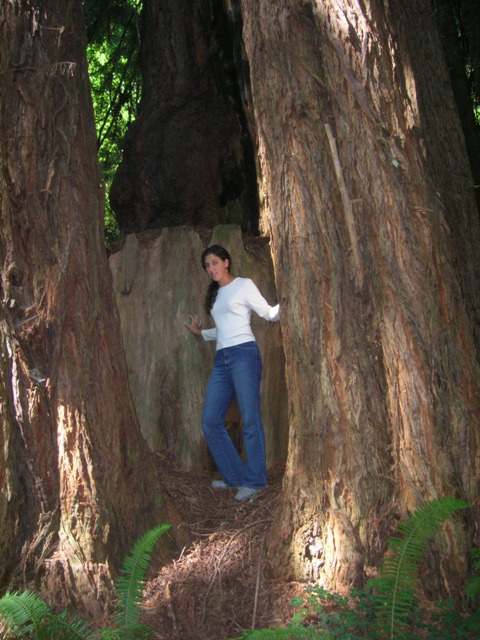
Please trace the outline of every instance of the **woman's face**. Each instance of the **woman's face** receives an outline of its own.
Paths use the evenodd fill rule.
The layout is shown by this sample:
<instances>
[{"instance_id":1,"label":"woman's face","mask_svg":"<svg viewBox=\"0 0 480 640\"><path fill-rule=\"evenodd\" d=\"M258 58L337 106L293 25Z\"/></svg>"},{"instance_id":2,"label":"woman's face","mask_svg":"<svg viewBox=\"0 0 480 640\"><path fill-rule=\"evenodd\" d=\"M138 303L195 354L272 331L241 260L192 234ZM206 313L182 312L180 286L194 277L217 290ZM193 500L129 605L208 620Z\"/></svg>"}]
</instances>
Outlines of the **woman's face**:
<instances>
[{"instance_id":1,"label":"woman's face","mask_svg":"<svg viewBox=\"0 0 480 640\"><path fill-rule=\"evenodd\" d=\"M231 277L228 271L229 263L228 259L224 260L212 253L207 255L204 260L204 267L207 274L211 279L215 281L221 286L231 281Z\"/></svg>"}]
</instances>

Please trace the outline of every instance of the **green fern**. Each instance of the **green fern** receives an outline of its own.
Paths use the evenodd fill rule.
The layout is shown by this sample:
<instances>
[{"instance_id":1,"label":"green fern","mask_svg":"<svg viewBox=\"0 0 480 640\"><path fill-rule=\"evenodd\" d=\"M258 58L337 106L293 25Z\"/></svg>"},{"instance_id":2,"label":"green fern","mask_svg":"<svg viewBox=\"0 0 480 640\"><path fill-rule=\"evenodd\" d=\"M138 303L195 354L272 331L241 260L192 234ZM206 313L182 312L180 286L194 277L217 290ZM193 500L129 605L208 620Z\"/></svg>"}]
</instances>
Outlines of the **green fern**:
<instances>
[{"instance_id":1,"label":"green fern","mask_svg":"<svg viewBox=\"0 0 480 640\"><path fill-rule=\"evenodd\" d=\"M115 623L122 629L127 629L140 623L142 592L144 585L147 571L153 549L159 538L171 527L167 524L162 524L146 532L135 544L130 556L125 559L120 575L116 582L116 587L118 599L117 612L114 619ZM136 633L141 633L139 628Z\"/></svg>"},{"instance_id":2,"label":"green fern","mask_svg":"<svg viewBox=\"0 0 480 640\"><path fill-rule=\"evenodd\" d=\"M7 592L0 600L0 615L6 622L12 631L12 637L25 637L29 634L34 634L38 635L39 628L46 616L50 615L51 611L48 605L36 594L32 591L28 589L21 593L17 592Z\"/></svg>"},{"instance_id":3,"label":"green fern","mask_svg":"<svg viewBox=\"0 0 480 640\"><path fill-rule=\"evenodd\" d=\"M390 638L399 637L404 637L405 625L415 599L414 590L416 585L418 572L418 565L429 541L433 536L442 522L458 511L468 507L467 502L451 497L443 497L426 504L417 509L403 522L398 526L398 532L402 537L392 536L388 539L390 555L386 556L380 571L381 577L369 581L368 586L374 590L376 606L377 620L380 627L387 631Z\"/></svg>"},{"instance_id":4,"label":"green fern","mask_svg":"<svg viewBox=\"0 0 480 640\"><path fill-rule=\"evenodd\" d=\"M32 638L38 640L49 640L53 638L57 640L90 640L93 636L93 632L88 627L86 622L79 617L68 618L66 612L57 615L53 613L50 607L34 592L26 589L23 593L14 592L5 594L0 600L0 614L5 620L11 630L10 638Z\"/></svg>"},{"instance_id":5,"label":"green fern","mask_svg":"<svg viewBox=\"0 0 480 640\"><path fill-rule=\"evenodd\" d=\"M472 577L467 584L466 589L466 596L473 599L480 596L480 573L478 575ZM473 564L473 571L480 572L480 553L480 549L476 548L472 550Z\"/></svg>"},{"instance_id":6,"label":"green fern","mask_svg":"<svg viewBox=\"0 0 480 640\"><path fill-rule=\"evenodd\" d=\"M47 616L42 626L37 640L51 640L53 637L56 640L90 640L94 638L94 631L88 625L86 621L78 616L70 617L67 611L63 611L56 615L52 613L51 616Z\"/></svg>"},{"instance_id":7,"label":"green fern","mask_svg":"<svg viewBox=\"0 0 480 640\"><path fill-rule=\"evenodd\" d=\"M275 629L262 629L245 632L238 640L333 640L331 635L327 633L304 628L279 628Z\"/></svg>"},{"instance_id":8,"label":"green fern","mask_svg":"<svg viewBox=\"0 0 480 640\"><path fill-rule=\"evenodd\" d=\"M151 553L160 536L169 529L169 525L162 524L146 532L136 543L130 556L125 559L120 576L116 582L118 604L115 618L116 628L102 630L97 633L90 629L85 621L79 617L69 617L66 611L56 615L40 596L28 589L21 593L15 592L5 594L0 600L0 619L4 619L9 628L9 640L24 638L31 640L90 640L99 635L105 640L149 640L152 630L139 622L141 614L141 597Z\"/></svg>"},{"instance_id":9,"label":"green fern","mask_svg":"<svg viewBox=\"0 0 480 640\"><path fill-rule=\"evenodd\" d=\"M102 640L149 640L153 630L145 625L137 624L131 624L128 628L106 629L102 630L101 635Z\"/></svg>"}]
</instances>

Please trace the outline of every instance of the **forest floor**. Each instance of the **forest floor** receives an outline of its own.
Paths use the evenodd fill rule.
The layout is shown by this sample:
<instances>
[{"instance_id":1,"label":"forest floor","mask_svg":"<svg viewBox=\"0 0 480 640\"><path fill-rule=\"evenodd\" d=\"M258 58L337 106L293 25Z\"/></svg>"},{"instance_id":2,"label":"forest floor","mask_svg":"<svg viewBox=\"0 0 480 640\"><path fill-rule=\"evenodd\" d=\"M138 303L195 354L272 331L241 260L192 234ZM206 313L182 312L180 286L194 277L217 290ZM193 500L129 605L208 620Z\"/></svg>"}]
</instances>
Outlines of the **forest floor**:
<instances>
[{"instance_id":1,"label":"forest floor","mask_svg":"<svg viewBox=\"0 0 480 640\"><path fill-rule=\"evenodd\" d=\"M235 501L235 490L215 490L211 488L212 474L199 475L182 471L168 458L163 457L159 459L163 489L179 514L179 525L188 535L189 543L179 554L178 558L150 573L145 590L144 605L144 620L154 631L155 640L227 640L238 637L246 630L288 625L295 610L290 601L296 596L303 594L306 585L270 577L270 563L266 550L266 542L278 508L283 468L272 474L267 488L250 501L244 502Z\"/></svg>"}]
</instances>

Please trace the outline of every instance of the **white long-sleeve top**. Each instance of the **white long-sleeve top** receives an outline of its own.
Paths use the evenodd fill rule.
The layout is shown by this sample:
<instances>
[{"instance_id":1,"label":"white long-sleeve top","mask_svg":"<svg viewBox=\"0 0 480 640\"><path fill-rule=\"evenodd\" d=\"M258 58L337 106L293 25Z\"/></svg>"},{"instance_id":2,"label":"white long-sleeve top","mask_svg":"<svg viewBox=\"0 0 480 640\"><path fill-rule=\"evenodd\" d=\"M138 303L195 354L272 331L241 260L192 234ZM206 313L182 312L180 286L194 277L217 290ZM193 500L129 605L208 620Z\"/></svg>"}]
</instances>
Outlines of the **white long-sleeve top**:
<instances>
[{"instance_id":1,"label":"white long-sleeve top","mask_svg":"<svg viewBox=\"0 0 480 640\"><path fill-rule=\"evenodd\" d=\"M256 340L250 324L252 310L256 312L259 316L269 321L279 321L279 304L273 307L269 305L252 280L248 278L236 277L232 282L219 288L211 313L215 323L215 328L202 330L201 334L205 341L217 341L216 348L217 350Z\"/></svg>"}]
</instances>

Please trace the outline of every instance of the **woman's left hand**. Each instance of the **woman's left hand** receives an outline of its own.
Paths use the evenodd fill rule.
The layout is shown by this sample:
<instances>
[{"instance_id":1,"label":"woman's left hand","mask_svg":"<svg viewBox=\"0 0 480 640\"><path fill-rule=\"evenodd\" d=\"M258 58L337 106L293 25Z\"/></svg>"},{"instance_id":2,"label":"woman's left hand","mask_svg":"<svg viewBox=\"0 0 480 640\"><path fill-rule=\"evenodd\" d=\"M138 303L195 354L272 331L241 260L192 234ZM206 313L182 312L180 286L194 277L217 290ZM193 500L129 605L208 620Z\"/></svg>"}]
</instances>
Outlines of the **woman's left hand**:
<instances>
[{"instance_id":1,"label":"woman's left hand","mask_svg":"<svg viewBox=\"0 0 480 640\"><path fill-rule=\"evenodd\" d=\"M189 318L190 322L189 323L185 323L185 325L189 331L195 335L199 336L201 335L201 331L202 323L198 315L194 314L195 315L190 315Z\"/></svg>"}]
</instances>

